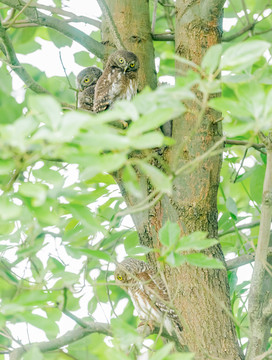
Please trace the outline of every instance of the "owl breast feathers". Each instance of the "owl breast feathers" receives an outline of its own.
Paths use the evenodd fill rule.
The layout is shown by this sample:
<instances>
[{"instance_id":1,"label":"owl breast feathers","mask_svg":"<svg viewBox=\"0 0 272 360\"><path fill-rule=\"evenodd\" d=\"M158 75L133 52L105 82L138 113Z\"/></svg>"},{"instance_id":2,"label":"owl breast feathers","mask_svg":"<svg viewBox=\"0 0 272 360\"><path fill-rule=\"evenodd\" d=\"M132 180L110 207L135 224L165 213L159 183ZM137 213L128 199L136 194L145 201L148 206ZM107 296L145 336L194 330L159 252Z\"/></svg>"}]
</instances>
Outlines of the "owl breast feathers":
<instances>
[{"instance_id":1,"label":"owl breast feathers","mask_svg":"<svg viewBox=\"0 0 272 360\"><path fill-rule=\"evenodd\" d=\"M102 70L94 66L90 67L88 67L84 69L78 74L77 79L77 89L79 90L78 95L78 107L81 109L92 111L93 109L94 98L95 86L98 80L102 74Z\"/></svg>"},{"instance_id":2,"label":"owl breast feathers","mask_svg":"<svg viewBox=\"0 0 272 360\"><path fill-rule=\"evenodd\" d=\"M165 285L159 276L153 272L149 265L143 261L138 260L131 258L127 258L116 267L115 274L115 280L130 296L141 321L147 324L151 327L163 325L169 334L182 330L182 326L178 317L174 310L169 307L168 305L170 301Z\"/></svg>"},{"instance_id":3,"label":"owl breast feathers","mask_svg":"<svg viewBox=\"0 0 272 360\"><path fill-rule=\"evenodd\" d=\"M98 80L95 88L94 107L94 112L100 112L112 107L113 103L118 100L131 100L133 96L137 94L139 61L136 55L131 52L123 50L119 50L111 54L105 67L103 74Z\"/></svg>"}]
</instances>

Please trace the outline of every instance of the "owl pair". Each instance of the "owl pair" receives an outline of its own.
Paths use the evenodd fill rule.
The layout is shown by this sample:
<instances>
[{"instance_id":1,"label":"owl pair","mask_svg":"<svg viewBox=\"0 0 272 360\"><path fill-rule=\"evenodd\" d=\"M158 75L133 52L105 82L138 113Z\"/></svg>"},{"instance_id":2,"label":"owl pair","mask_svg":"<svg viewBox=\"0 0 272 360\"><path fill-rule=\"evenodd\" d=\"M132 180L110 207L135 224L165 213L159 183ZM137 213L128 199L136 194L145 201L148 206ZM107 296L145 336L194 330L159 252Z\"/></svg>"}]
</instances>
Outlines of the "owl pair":
<instances>
[{"instance_id":1,"label":"owl pair","mask_svg":"<svg viewBox=\"0 0 272 360\"><path fill-rule=\"evenodd\" d=\"M123 50L119 50L110 55L103 73L101 69L94 66L86 68L79 73L77 77L77 86L79 91L78 96L78 106L79 108L98 113L112 107L113 103L118 100L131 100L133 96L137 94L139 61L136 55L131 52Z\"/></svg>"}]
</instances>

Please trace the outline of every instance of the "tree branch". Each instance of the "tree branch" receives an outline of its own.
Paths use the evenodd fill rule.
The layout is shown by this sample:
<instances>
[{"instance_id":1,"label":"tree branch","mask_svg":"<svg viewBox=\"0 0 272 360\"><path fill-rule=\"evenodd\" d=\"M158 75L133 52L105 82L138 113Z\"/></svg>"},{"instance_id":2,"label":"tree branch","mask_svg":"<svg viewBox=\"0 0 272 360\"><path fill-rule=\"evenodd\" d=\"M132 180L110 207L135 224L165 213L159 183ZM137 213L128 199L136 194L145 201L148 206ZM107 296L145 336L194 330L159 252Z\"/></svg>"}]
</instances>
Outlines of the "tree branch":
<instances>
[{"instance_id":1,"label":"tree branch","mask_svg":"<svg viewBox=\"0 0 272 360\"><path fill-rule=\"evenodd\" d=\"M272 143L271 138L267 138L263 137L263 140L267 148L267 162L263 190L263 195L261 216L260 225L260 229L256 254L255 259L255 263L249 297L249 308L250 330L250 336L246 359L251 360L265 351L264 339L266 330L266 319L263 313L264 307L265 309L267 297L263 297L264 276L265 278L268 249L270 236L270 231L272 216Z\"/></svg>"},{"instance_id":2,"label":"tree branch","mask_svg":"<svg viewBox=\"0 0 272 360\"><path fill-rule=\"evenodd\" d=\"M160 34L152 34L152 39L155 41L174 41L175 39L175 35L171 33L172 34L168 33L164 33Z\"/></svg>"},{"instance_id":3,"label":"tree branch","mask_svg":"<svg viewBox=\"0 0 272 360\"><path fill-rule=\"evenodd\" d=\"M261 151L259 150L266 147L265 144L261 143L260 144L248 142L247 141L233 140L226 139L225 142L225 144L234 145L238 145L247 146L248 148L251 147L255 148L256 150Z\"/></svg>"},{"instance_id":4,"label":"tree branch","mask_svg":"<svg viewBox=\"0 0 272 360\"><path fill-rule=\"evenodd\" d=\"M63 20L48 16L42 13L35 8L26 7L23 12L28 18L30 22L35 23L41 26L45 26L56 30L84 46L86 49L95 55L100 58L104 58L104 45L97 41L93 39L88 35L81 31L68 24ZM20 11L24 7L25 3L22 3L23 5L16 0L1 0L1 2L15 9Z\"/></svg>"},{"instance_id":5,"label":"tree branch","mask_svg":"<svg viewBox=\"0 0 272 360\"><path fill-rule=\"evenodd\" d=\"M244 265L248 264L254 261L255 257L255 255L253 254L247 254L240 256L233 259L231 259L226 261L227 270L232 270Z\"/></svg>"},{"instance_id":6,"label":"tree branch","mask_svg":"<svg viewBox=\"0 0 272 360\"><path fill-rule=\"evenodd\" d=\"M256 221L248 224L245 224L234 227L231 228L225 231L223 231L219 232L218 236L221 237L226 235L232 233L236 232L236 230L240 230L253 228L260 225L260 221Z\"/></svg>"},{"instance_id":7,"label":"tree branch","mask_svg":"<svg viewBox=\"0 0 272 360\"><path fill-rule=\"evenodd\" d=\"M232 270L239 267L250 263L254 261L255 259L255 254L251 253L253 254L248 254L242 255L233 259L227 260L226 262L227 270ZM270 312L270 316L272 313L272 304L270 303L269 307L266 308L266 317L269 312ZM272 248L268 248L268 256L271 256L272 254ZM270 311L271 309L271 313Z\"/></svg>"},{"instance_id":8,"label":"tree branch","mask_svg":"<svg viewBox=\"0 0 272 360\"><path fill-rule=\"evenodd\" d=\"M102 323L90 323L87 328L79 328L69 331L64 335L56 339L49 341L42 342L29 344L14 350L10 354L10 360L20 360L24 352L29 350L31 347L35 346L39 348L41 352L45 352L52 351L56 350L66 345L70 344L83 338L93 333L99 333L104 334L108 336L112 336L110 325Z\"/></svg>"},{"instance_id":9,"label":"tree branch","mask_svg":"<svg viewBox=\"0 0 272 360\"><path fill-rule=\"evenodd\" d=\"M0 22L0 37L2 40L4 47L4 48L0 47L6 57L12 70L17 74L26 85L29 88L33 91L37 93L44 93L49 94L49 92L37 83L28 73L18 60L12 44L10 39L6 31L2 26Z\"/></svg>"},{"instance_id":10,"label":"tree branch","mask_svg":"<svg viewBox=\"0 0 272 360\"><path fill-rule=\"evenodd\" d=\"M3 28L0 21L0 36L3 44L0 43L0 49L4 54L7 58L8 64L11 68L20 78L24 82L26 86L34 92L40 94L47 94L55 96L52 94L36 82L29 74L21 64L17 58L14 48L5 28ZM61 102L61 105L66 108L74 108L74 106L64 102Z\"/></svg>"},{"instance_id":11,"label":"tree branch","mask_svg":"<svg viewBox=\"0 0 272 360\"><path fill-rule=\"evenodd\" d=\"M64 21L69 22L81 22L89 24L98 28L99 29L101 29L101 22L100 20L92 19L88 17L84 16L78 16L72 13L67 11L60 8L55 8L57 7L43 5L36 2L32 1L30 7L33 7L49 11L54 14L57 14L62 16L69 17L70 18Z\"/></svg>"},{"instance_id":12,"label":"tree branch","mask_svg":"<svg viewBox=\"0 0 272 360\"><path fill-rule=\"evenodd\" d=\"M57 350L66 345L70 344L79 340L93 333L98 333L103 334L107 336L113 336L110 325L103 323L94 322L90 323L82 323L84 327L77 328L70 331L56 339L48 341L40 342L24 345L10 352L10 360L20 360L24 353L24 352L29 351L33 346L38 347L41 352L47 352ZM180 352L182 349L176 334L172 336L166 331L167 330L156 327L152 330L147 326L144 327L144 333L140 327L139 332L142 336L146 337L152 334L160 334L164 337L175 342L177 348Z\"/></svg>"}]
</instances>

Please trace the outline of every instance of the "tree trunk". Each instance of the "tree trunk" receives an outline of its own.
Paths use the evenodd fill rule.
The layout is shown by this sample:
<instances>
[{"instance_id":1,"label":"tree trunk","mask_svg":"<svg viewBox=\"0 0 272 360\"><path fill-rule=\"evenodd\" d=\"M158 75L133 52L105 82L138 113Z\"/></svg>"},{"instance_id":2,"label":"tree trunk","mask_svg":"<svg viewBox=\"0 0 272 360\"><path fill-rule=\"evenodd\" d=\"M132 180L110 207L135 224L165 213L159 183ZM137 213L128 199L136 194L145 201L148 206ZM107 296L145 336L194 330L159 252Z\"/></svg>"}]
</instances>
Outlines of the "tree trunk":
<instances>
[{"instance_id":1,"label":"tree trunk","mask_svg":"<svg viewBox=\"0 0 272 360\"><path fill-rule=\"evenodd\" d=\"M205 269L183 264L180 268L165 268L165 276L173 302L179 314L184 327L182 334L183 344L191 351L196 353L196 359L219 359L239 360L243 358L238 345L234 325L232 321L226 270ZM221 163L221 155L208 158L200 163L191 171L180 175L174 180L173 193L171 197L165 196L153 207L132 216L142 244L149 247L160 248L158 233L167 219L178 222L183 233L187 234L199 230L208 232L210 237L217 237L217 193ZM147 0L107 0L108 5L123 42L128 50L135 52L139 57L141 65L140 79L141 83L140 88L147 84L154 88L156 84L154 69L154 52L151 39L148 4ZM220 30L218 22L223 4L215 8L214 18L207 17L212 13L202 6L197 18L194 14L195 6L186 6L183 0L177 0L176 39L176 53L199 64L208 47L220 41ZM221 127L212 122L221 116L213 110L208 110L201 119L196 130L196 118L188 114L182 119L173 120L173 136L176 141L176 145L163 151L162 156L172 170L176 170L196 157L211 148L221 137ZM128 206L136 205L136 200L125 192L119 176L117 182ZM211 248L205 253L224 261L221 246ZM103 41L112 46L113 41L105 23L103 29ZM140 180L143 191L147 196L150 192L150 186L143 176ZM154 255L149 255L148 260L156 267L156 261ZM190 105L199 111L196 104ZM177 73L181 68L177 62Z\"/></svg>"}]
</instances>

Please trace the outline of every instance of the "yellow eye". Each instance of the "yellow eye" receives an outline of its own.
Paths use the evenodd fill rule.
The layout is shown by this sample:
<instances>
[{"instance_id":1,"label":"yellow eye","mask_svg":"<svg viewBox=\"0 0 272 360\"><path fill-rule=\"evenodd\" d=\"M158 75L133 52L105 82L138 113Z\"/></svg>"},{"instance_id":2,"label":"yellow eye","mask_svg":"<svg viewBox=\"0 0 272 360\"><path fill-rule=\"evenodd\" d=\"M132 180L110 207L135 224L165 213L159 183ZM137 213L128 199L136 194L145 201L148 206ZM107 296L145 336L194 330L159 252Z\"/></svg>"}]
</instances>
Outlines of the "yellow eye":
<instances>
[{"instance_id":1,"label":"yellow eye","mask_svg":"<svg viewBox=\"0 0 272 360\"><path fill-rule=\"evenodd\" d=\"M86 83L90 82L90 79L89 78L85 78L84 81Z\"/></svg>"},{"instance_id":2,"label":"yellow eye","mask_svg":"<svg viewBox=\"0 0 272 360\"><path fill-rule=\"evenodd\" d=\"M122 276L118 276L117 279L121 281L123 280L123 277Z\"/></svg>"},{"instance_id":3,"label":"yellow eye","mask_svg":"<svg viewBox=\"0 0 272 360\"><path fill-rule=\"evenodd\" d=\"M122 58L120 58L119 61L119 63L123 64L124 63L124 59Z\"/></svg>"},{"instance_id":4,"label":"yellow eye","mask_svg":"<svg viewBox=\"0 0 272 360\"><path fill-rule=\"evenodd\" d=\"M135 63L131 63L130 66L132 69L135 65Z\"/></svg>"}]
</instances>

